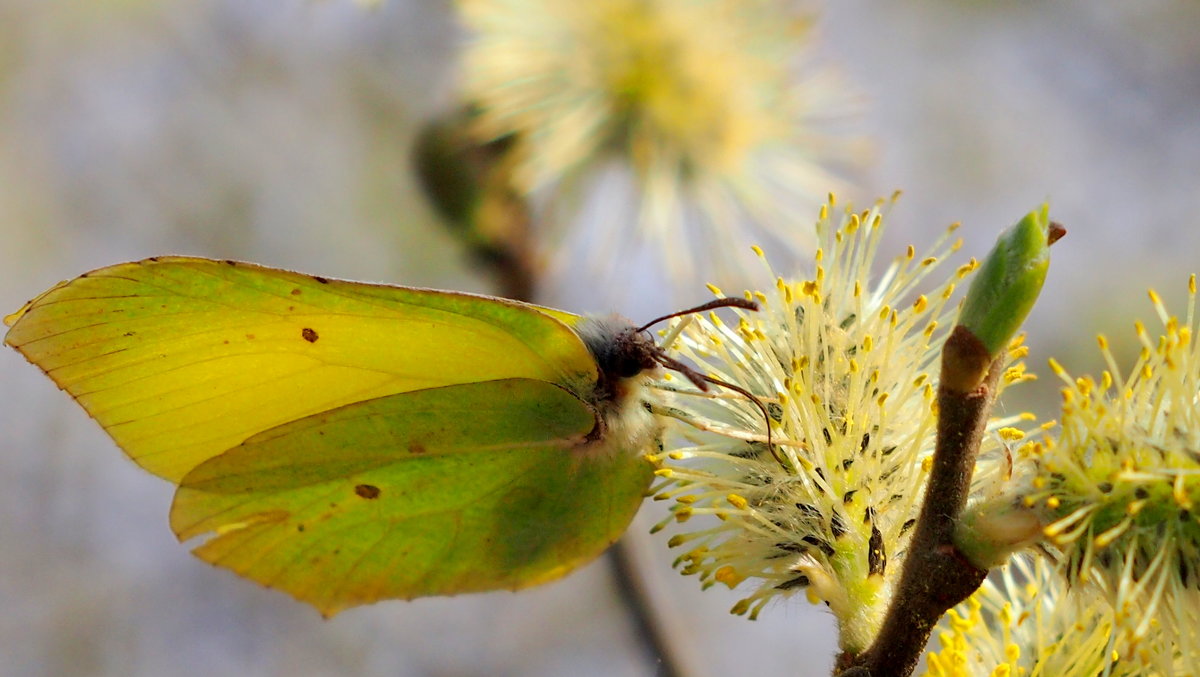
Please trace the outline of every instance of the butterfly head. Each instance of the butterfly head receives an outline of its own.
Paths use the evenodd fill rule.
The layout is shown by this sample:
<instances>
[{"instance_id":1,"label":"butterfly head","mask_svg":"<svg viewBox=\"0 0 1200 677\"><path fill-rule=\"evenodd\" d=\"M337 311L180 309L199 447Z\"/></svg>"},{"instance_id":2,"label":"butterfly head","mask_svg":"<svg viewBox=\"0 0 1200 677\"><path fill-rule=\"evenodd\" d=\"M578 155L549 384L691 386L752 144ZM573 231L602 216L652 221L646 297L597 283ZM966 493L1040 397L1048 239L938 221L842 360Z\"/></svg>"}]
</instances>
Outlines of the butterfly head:
<instances>
[{"instance_id":1,"label":"butterfly head","mask_svg":"<svg viewBox=\"0 0 1200 677\"><path fill-rule=\"evenodd\" d=\"M599 377L590 400L599 415L599 423L589 441L604 440L614 428L631 427L646 430L659 428L637 395L645 385L643 375L660 367L679 373L700 390L707 391L711 383L746 395L767 417L766 408L759 399L745 389L701 373L690 366L670 356L647 332L650 326L671 318L726 307L735 307L757 311L758 305L752 301L739 298L715 300L697 307L663 316L636 328L628 320L615 315L603 318L589 317L576 326L577 331L595 360ZM627 426L628 419L646 419L642 426ZM770 435L768 422L768 445Z\"/></svg>"}]
</instances>

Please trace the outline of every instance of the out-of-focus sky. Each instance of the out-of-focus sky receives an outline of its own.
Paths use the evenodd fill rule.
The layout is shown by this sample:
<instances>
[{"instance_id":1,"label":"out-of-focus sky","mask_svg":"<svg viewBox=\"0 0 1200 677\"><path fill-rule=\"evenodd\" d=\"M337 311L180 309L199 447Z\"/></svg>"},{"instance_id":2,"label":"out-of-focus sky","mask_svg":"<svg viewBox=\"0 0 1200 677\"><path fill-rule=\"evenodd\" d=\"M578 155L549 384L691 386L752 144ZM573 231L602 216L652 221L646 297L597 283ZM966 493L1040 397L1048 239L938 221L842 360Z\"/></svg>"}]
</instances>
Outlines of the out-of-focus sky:
<instances>
[{"instance_id":1,"label":"out-of-focus sky","mask_svg":"<svg viewBox=\"0 0 1200 677\"><path fill-rule=\"evenodd\" d=\"M53 283L105 264L169 252L237 258L333 276L482 291L487 283L456 250L417 193L406 155L417 121L447 104L460 37L449 1L387 0L373 13L341 0L118 1L82 3L0 0L0 310L8 312ZM983 255L1000 229L1045 199L1070 233L1057 247L1044 296L1028 326L1036 372L1052 353L1077 373L1097 366L1092 335L1104 330L1117 346L1130 345L1132 318L1153 319L1144 290L1153 285L1171 302L1183 300L1187 275L1200 265L1200 6L1187 0L1015 2L839 0L818 27L822 54L866 95L861 128L875 143L858 191L840 197L864 204L899 187L906 195L891 212L888 240L896 250L924 242L952 221L963 221L964 255ZM165 522L172 488L134 467L66 396L16 354L5 351L0 367L0 674L24 677L58 675L650 675L601 562L540 590L379 604L323 621L309 608L201 563L176 543ZM829 616L799 599L771 606L756 623L726 615L737 595L699 588L666 568L671 557L661 539L650 543L659 561L651 571L707 674L827 675L835 648ZM595 310L586 279L553 295L573 311ZM1053 404L1053 385L1046 379L1032 388Z\"/></svg>"}]
</instances>

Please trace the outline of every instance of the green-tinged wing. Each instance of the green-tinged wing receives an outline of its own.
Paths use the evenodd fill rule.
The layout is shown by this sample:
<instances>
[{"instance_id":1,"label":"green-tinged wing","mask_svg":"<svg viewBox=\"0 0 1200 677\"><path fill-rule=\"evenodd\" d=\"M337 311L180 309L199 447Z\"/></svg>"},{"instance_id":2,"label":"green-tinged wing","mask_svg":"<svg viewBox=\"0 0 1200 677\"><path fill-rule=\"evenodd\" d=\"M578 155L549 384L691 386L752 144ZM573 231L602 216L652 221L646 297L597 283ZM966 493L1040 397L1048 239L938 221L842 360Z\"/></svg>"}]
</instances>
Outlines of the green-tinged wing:
<instances>
[{"instance_id":1,"label":"green-tinged wing","mask_svg":"<svg viewBox=\"0 0 1200 677\"><path fill-rule=\"evenodd\" d=\"M195 468L183 478L171 512L171 525L181 540L211 534L194 554L267 586L281 589L331 615L346 607L384 599L520 588L557 578L597 556L622 533L634 515L653 476L653 466L639 454L622 451L590 455L571 448L591 431L596 419L589 407L564 389L543 381L509 379L396 394L342 407L268 430Z\"/></svg>"},{"instance_id":2,"label":"green-tinged wing","mask_svg":"<svg viewBox=\"0 0 1200 677\"><path fill-rule=\"evenodd\" d=\"M598 379L594 359L569 326L570 314L483 296L333 280L249 264L172 256L106 267L54 287L5 320L11 327L5 339L68 391L141 467L176 482L191 469L262 431L348 404L426 388L506 378L528 378L556 383L580 394Z\"/></svg>"}]
</instances>

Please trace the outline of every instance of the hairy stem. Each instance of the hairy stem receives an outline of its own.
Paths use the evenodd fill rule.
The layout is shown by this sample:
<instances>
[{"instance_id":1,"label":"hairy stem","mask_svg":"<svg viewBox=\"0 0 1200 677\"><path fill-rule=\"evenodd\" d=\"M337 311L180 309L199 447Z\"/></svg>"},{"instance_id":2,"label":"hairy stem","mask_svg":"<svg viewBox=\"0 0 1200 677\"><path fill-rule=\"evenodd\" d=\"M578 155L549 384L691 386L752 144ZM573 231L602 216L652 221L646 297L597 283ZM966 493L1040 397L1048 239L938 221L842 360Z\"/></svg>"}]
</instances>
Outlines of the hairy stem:
<instances>
[{"instance_id":1,"label":"hairy stem","mask_svg":"<svg viewBox=\"0 0 1200 677\"><path fill-rule=\"evenodd\" d=\"M842 676L905 677L913 672L935 625L946 611L966 599L984 582L987 572L972 565L953 544L955 526L965 506L976 460L996 392L1002 358L995 359L985 371L979 369L982 345L971 333L956 326L943 349L942 375L938 395L939 414L936 446L924 501L893 600L876 641L861 655L840 655L836 672ZM960 389L954 385L976 383L975 387Z\"/></svg>"}]
</instances>

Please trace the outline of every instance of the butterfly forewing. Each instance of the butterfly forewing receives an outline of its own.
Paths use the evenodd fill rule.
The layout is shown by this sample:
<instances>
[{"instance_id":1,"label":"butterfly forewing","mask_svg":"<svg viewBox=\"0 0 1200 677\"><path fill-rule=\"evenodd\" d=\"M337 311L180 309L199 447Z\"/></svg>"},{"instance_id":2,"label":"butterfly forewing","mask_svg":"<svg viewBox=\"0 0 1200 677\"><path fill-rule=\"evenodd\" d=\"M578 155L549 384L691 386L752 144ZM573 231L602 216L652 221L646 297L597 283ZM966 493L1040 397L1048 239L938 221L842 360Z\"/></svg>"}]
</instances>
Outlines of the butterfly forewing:
<instances>
[{"instance_id":1,"label":"butterfly forewing","mask_svg":"<svg viewBox=\"0 0 1200 677\"><path fill-rule=\"evenodd\" d=\"M532 306L466 294L339 281L242 263L171 257L106 267L58 286L34 300L14 316L6 340L75 397L133 459L152 473L177 481L195 466L264 430L354 402L443 385L517 377L545 380L581 392L597 380L594 361L573 331L560 320Z\"/></svg>"}]
</instances>

